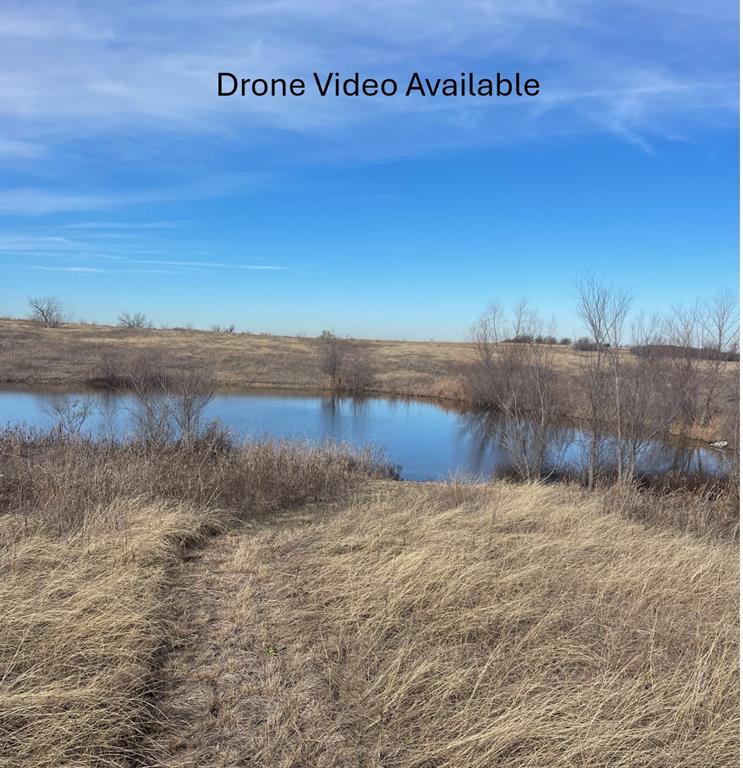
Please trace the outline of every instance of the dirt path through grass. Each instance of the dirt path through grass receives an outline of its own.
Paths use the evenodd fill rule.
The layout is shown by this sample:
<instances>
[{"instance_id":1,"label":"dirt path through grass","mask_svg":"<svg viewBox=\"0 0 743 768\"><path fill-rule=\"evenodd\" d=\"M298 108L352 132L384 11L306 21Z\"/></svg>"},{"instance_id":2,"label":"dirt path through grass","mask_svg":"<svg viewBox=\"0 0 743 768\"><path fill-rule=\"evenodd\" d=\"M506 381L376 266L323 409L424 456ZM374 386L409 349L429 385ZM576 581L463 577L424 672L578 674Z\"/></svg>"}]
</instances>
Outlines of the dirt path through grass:
<instances>
[{"instance_id":1,"label":"dirt path through grass","mask_svg":"<svg viewBox=\"0 0 743 768\"><path fill-rule=\"evenodd\" d=\"M172 768L250 765L285 765L275 761L277 746L291 744L291 753L303 761L286 765L320 765L312 757L326 750L326 745L314 743L303 749L301 727L296 715L306 710L316 723L319 712L314 710L311 674L297 680L283 669L289 649L281 633L287 631L270 616L275 605L267 583L273 578L282 578L289 574L269 574L255 556L258 548L271 547L271 542L286 535L285 531L308 525L322 516L326 509L318 505L275 515L260 523L243 524L211 540L203 549L193 551L183 563L174 596L178 617L172 629L172 650L161 674L162 688L157 704L161 720L153 733L149 751L154 765ZM292 666L301 669L302 661L293 654Z\"/></svg>"}]
</instances>

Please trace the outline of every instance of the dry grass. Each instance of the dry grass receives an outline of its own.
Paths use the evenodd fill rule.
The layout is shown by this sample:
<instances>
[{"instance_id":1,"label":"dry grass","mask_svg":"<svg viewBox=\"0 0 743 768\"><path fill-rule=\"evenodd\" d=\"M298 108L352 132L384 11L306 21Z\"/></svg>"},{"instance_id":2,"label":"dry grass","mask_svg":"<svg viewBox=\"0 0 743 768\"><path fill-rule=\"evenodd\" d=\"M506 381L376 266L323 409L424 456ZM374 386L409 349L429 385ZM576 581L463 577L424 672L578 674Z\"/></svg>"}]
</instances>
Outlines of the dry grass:
<instances>
[{"instance_id":1,"label":"dry grass","mask_svg":"<svg viewBox=\"0 0 743 768\"><path fill-rule=\"evenodd\" d=\"M392 469L373 451L334 444L307 445L282 441L259 441L233 445L228 438L204 439L192 445L167 444L154 447L144 443L109 443L62 436L58 433L29 433L21 429L0 430L0 509L43 520L47 527L61 533L73 531L84 525L92 510L135 496L144 501L186 502L196 508L228 509L235 515L251 516L283 507L317 500L339 498L359 476L391 476Z\"/></svg>"},{"instance_id":2,"label":"dry grass","mask_svg":"<svg viewBox=\"0 0 743 768\"><path fill-rule=\"evenodd\" d=\"M518 766L719 767L738 765L738 551L732 546L647 528L601 511L600 497L569 487L499 485L480 488L399 485L381 486L341 510L224 538L190 577L187 622L197 642L171 659L165 676L171 686L160 704L166 718L155 738L158 764L173 766L369 766L479 768Z\"/></svg>"},{"instance_id":3,"label":"dry grass","mask_svg":"<svg viewBox=\"0 0 743 768\"><path fill-rule=\"evenodd\" d=\"M30 436L16 430L0 436L0 765L16 768L53 768L131 764L131 759L142 756L144 736L158 716L152 704L165 647L173 641L173 622L179 607L173 599L179 569L191 547L237 514L249 519L286 505L342 496L353 481L366 473L385 472L366 454L347 455L339 448L323 446L314 449L279 443L250 444L239 448L205 442L188 448L100 445L53 435Z\"/></svg>"},{"instance_id":4,"label":"dry grass","mask_svg":"<svg viewBox=\"0 0 743 768\"><path fill-rule=\"evenodd\" d=\"M172 567L180 560L184 546L202 535L210 518L185 506L120 502L110 507L90 511L83 525L73 534L61 536L47 530L38 520L25 521L13 515L0 518L0 612L3 618L0 645L3 672L0 682L0 763L9 768L59 768L66 766L129 765L153 716L151 696L156 658L166 640L172 616L168 593Z\"/></svg>"},{"instance_id":5,"label":"dry grass","mask_svg":"<svg viewBox=\"0 0 743 768\"><path fill-rule=\"evenodd\" d=\"M684 507L680 496L653 512L653 494L590 493L571 485L392 484L375 456L277 443L231 446L214 439L184 446L109 445L10 431L0 437L0 764L10 768L113 765L310 767L483 768L491 766L592 766L701 768L738 765L738 567L734 519L711 504L695 516L699 499Z\"/></svg>"},{"instance_id":6,"label":"dry grass","mask_svg":"<svg viewBox=\"0 0 743 768\"><path fill-rule=\"evenodd\" d=\"M114 327L69 324L57 329L43 329L28 321L0 319L0 367L6 384L81 386L101 375L111 360L118 369L127 370L133 361L149 353L166 357L176 368L194 361L207 364L214 374L217 385L223 388L255 388L318 389L331 384L320 370L320 357L317 339L268 335L220 334L202 331L168 330L127 330ZM358 340L351 343L352 351L368 359L374 376L376 391L403 396L449 397L460 401L464 395L459 374L469 351L464 343Z\"/></svg>"},{"instance_id":7,"label":"dry grass","mask_svg":"<svg viewBox=\"0 0 743 768\"><path fill-rule=\"evenodd\" d=\"M637 521L657 529L668 529L703 537L735 542L740 536L740 495L736 477L731 477L727 482L720 484L707 484L693 490L683 488L665 489L661 486L652 490L626 486L615 485L603 490L600 502L601 508L611 514Z\"/></svg>"}]
</instances>

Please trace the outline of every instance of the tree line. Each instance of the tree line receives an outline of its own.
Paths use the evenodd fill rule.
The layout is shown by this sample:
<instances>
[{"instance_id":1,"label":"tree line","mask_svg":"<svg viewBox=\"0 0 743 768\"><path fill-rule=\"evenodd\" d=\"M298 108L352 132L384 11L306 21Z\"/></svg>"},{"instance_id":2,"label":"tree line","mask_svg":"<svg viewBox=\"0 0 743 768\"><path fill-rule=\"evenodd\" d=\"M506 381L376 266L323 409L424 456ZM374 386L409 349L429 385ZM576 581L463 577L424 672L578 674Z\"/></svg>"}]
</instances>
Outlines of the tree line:
<instances>
[{"instance_id":1,"label":"tree line","mask_svg":"<svg viewBox=\"0 0 743 768\"><path fill-rule=\"evenodd\" d=\"M554 434L566 415L578 412L580 424L586 436L583 460L586 484L593 488L602 473L612 474L620 484L630 484L636 479L638 459L646 447L671 432L688 435L693 427L726 429L736 444L739 418L737 402L719 405L725 371L737 357L739 311L734 296L723 293L708 301L698 301L690 306L675 306L667 317L639 313L631 317L632 295L588 275L577 282L576 312L587 333L579 347L578 369L570 377L564 370L566 363L553 344L536 341L553 335L554 322L547 322L523 300L510 311L495 302L475 322L472 331L472 361L466 372L469 395L475 405L500 411L506 417L503 439L517 475L526 481L540 477L549 471L548 452ZM608 435L611 455L606 457Z\"/></svg>"}]
</instances>

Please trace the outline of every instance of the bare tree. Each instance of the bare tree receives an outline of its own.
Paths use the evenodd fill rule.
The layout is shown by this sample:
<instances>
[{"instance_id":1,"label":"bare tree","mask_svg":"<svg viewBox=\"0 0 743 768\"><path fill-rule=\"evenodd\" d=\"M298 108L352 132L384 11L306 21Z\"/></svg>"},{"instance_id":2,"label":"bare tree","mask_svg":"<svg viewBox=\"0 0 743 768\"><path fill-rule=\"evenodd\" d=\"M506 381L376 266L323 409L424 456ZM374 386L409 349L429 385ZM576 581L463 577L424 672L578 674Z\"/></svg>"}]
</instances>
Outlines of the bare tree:
<instances>
[{"instance_id":1,"label":"bare tree","mask_svg":"<svg viewBox=\"0 0 743 768\"><path fill-rule=\"evenodd\" d=\"M341 373L341 387L345 392L357 395L362 395L371 389L373 382L373 374L368 360L358 351L356 353L350 354L344 358Z\"/></svg>"},{"instance_id":2,"label":"bare tree","mask_svg":"<svg viewBox=\"0 0 743 768\"><path fill-rule=\"evenodd\" d=\"M702 348L705 352L703 369L704 393L701 408L701 423L708 426L714 415L713 408L714 399L720 387L721 377L733 355L737 351L739 330L738 301L729 293L723 292L703 304L700 314L700 321L702 332Z\"/></svg>"},{"instance_id":3,"label":"bare tree","mask_svg":"<svg viewBox=\"0 0 743 768\"><path fill-rule=\"evenodd\" d=\"M213 398L215 387L213 375L206 365L193 360L181 367L165 366L153 355L142 355L132 361L124 376L119 375L125 386L135 397L135 407L131 410L137 436L145 442L154 445L161 445L177 439L189 446L202 435L202 422L204 411Z\"/></svg>"},{"instance_id":4,"label":"bare tree","mask_svg":"<svg viewBox=\"0 0 743 768\"><path fill-rule=\"evenodd\" d=\"M496 409L505 415L502 431L502 441L508 453L513 469L521 479L530 480L540 478L547 469L546 462L550 440L554 437L561 409L556 378L555 353L552 346L536 343L535 338L544 336L544 322L521 301L509 318L497 304L492 304L474 325L472 333L474 358L470 379L475 401L482 405ZM518 338L518 343L503 341Z\"/></svg>"},{"instance_id":5,"label":"bare tree","mask_svg":"<svg viewBox=\"0 0 743 768\"><path fill-rule=\"evenodd\" d=\"M31 309L31 319L38 324L46 328L58 328L64 321L64 314L62 304L58 298L51 296L45 297L32 297L27 300Z\"/></svg>"},{"instance_id":6,"label":"bare tree","mask_svg":"<svg viewBox=\"0 0 743 768\"><path fill-rule=\"evenodd\" d=\"M696 423L707 427L719 414L718 400L725 372L736 356L738 345L739 322L737 300L729 293L722 293L707 301L698 300L690 306L675 306L667 322L668 348L674 371L675 389L673 394L677 402L679 426L683 432L688 432Z\"/></svg>"},{"instance_id":7,"label":"bare tree","mask_svg":"<svg viewBox=\"0 0 743 768\"><path fill-rule=\"evenodd\" d=\"M658 317L647 318L641 315L634 322L632 328L632 344L636 355L623 357L619 363L619 423L616 436L616 448L619 459L617 467L619 483L631 484L635 479L638 459L642 452L654 441L664 436L676 415L673 398L669 396L669 387L673 386L671 360L665 352L661 321Z\"/></svg>"},{"instance_id":8,"label":"bare tree","mask_svg":"<svg viewBox=\"0 0 743 768\"><path fill-rule=\"evenodd\" d=\"M178 427L181 440L187 444L193 443L199 436L201 431L201 421L206 408L213 398L215 389L214 379L212 374L206 366L193 362L169 380L168 393L172 401L173 417Z\"/></svg>"},{"instance_id":9,"label":"bare tree","mask_svg":"<svg viewBox=\"0 0 743 768\"><path fill-rule=\"evenodd\" d=\"M339 390L342 388L342 372L347 350L347 346L344 341L328 330L323 330L318 338L320 353L320 362L321 372L330 377L332 389Z\"/></svg>"},{"instance_id":10,"label":"bare tree","mask_svg":"<svg viewBox=\"0 0 743 768\"><path fill-rule=\"evenodd\" d=\"M55 427L62 433L71 437L80 436L84 424L94 410L95 402L92 397L88 396L77 397L53 395L43 409L54 421Z\"/></svg>"},{"instance_id":11,"label":"bare tree","mask_svg":"<svg viewBox=\"0 0 743 768\"><path fill-rule=\"evenodd\" d=\"M147 318L145 314L138 312L131 314L127 312L122 312L118 319L118 326L122 328L131 329L137 329L141 330L146 329L150 329L153 327L153 323Z\"/></svg>"},{"instance_id":12,"label":"bare tree","mask_svg":"<svg viewBox=\"0 0 743 768\"><path fill-rule=\"evenodd\" d=\"M582 379L588 402L589 446L587 468L587 481L589 488L594 486L599 466L601 435L610 420L610 415L613 410L612 420L617 433L617 446L621 438L621 380L620 349L624 326L632 299L628 293L603 284L595 276L588 274L577 281L577 312L590 335L595 352L584 364ZM616 454L618 475L623 476L623 456L618 448ZM611 389L613 397L608 395Z\"/></svg>"},{"instance_id":13,"label":"bare tree","mask_svg":"<svg viewBox=\"0 0 743 768\"><path fill-rule=\"evenodd\" d=\"M697 301L694 305L687 307L678 305L673 307L672 312L666 323L666 333L673 378L675 385L672 394L675 404L676 415L681 432L688 433L697 419L701 385L701 374L698 357L698 353L702 343L699 318L701 304Z\"/></svg>"},{"instance_id":14,"label":"bare tree","mask_svg":"<svg viewBox=\"0 0 743 768\"><path fill-rule=\"evenodd\" d=\"M127 390L131 391L135 399L135 407L131 409L137 437L144 442L151 445L162 445L173 439L173 421L171 403L168 394L169 379L167 371L158 359L153 354L144 354L131 361L128 368L122 376L122 380Z\"/></svg>"}]
</instances>

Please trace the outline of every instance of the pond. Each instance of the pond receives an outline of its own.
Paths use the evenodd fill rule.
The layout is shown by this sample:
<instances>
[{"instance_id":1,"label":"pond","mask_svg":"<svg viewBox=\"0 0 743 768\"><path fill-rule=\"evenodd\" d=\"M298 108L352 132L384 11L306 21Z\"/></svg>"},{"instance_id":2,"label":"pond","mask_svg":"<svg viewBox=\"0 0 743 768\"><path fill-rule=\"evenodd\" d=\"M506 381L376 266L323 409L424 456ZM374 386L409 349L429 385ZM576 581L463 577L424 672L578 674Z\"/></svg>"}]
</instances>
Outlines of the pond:
<instances>
[{"instance_id":1,"label":"pond","mask_svg":"<svg viewBox=\"0 0 743 768\"><path fill-rule=\"evenodd\" d=\"M400 467L403 478L413 480L443 479L456 474L485 479L506 470L511 460L504 436L509 434L508 423L492 415L452 408L426 401L373 398L358 399L271 391L243 393L218 393L207 406L204 420L217 419L235 436L241 438L282 438L314 441L335 440L359 446L370 445L382 449L387 459ZM45 429L56 422L55 407L86 399L92 406L82 430L92 435L123 437L132 432L137 402L130 395L107 392L12 391L0 389L0 426L21 425ZM654 441L642 451L638 464L639 473L657 476L672 471L686 474L726 475L733 456L712 448ZM549 466L557 471L577 469L586 453L587 436L574 427L564 426L551 432L547 458ZM613 448L607 439L603 447L609 467Z\"/></svg>"}]
</instances>

